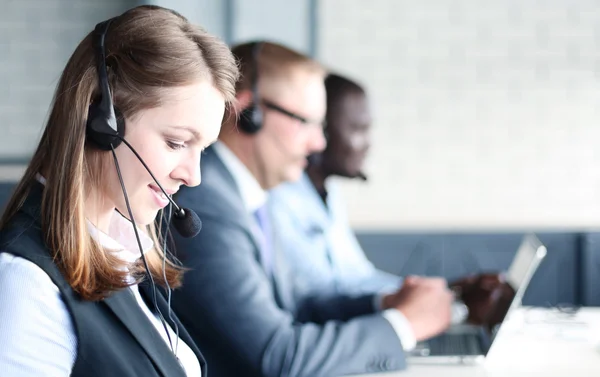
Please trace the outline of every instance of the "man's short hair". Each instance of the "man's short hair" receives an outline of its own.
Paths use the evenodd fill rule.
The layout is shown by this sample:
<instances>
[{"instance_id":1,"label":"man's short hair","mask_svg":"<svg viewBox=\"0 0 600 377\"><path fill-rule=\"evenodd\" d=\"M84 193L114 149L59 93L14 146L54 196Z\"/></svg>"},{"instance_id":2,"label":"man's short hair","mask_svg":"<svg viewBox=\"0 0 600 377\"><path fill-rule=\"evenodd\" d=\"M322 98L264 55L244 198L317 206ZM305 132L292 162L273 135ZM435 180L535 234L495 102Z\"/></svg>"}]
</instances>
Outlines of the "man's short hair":
<instances>
[{"instance_id":1,"label":"man's short hair","mask_svg":"<svg viewBox=\"0 0 600 377\"><path fill-rule=\"evenodd\" d=\"M325 77L326 71L322 65L313 59L299 52L279 44L267 41L252 41L237 45L232 48L232 53L239 63L241 76L236 85L236 91L246 90L250 90L256 76L261 80L265 79L272 80L286 79L298 71L304 71L319 74ZM261 45L256 49L257 44Z\"/></svg>"}]
</instances>

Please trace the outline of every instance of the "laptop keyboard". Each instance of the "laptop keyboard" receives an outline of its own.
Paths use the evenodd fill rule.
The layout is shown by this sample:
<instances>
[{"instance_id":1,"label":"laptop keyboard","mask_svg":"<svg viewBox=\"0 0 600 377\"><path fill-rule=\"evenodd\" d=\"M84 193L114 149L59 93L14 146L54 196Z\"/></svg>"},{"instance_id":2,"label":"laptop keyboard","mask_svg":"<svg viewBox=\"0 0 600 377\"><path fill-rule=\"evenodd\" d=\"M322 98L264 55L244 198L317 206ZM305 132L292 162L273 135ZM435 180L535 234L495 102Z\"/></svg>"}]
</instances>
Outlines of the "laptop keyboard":
<instances>
[{"instance_id":1,"label":"laptop keyboard","mask_svg":"<svg viewBox=\"0 0 600 377\"><path fill-rule=\"evenodd\" d=\"M432 338L426 342L429 349L429 355L433 356L442 355L447 355L451 356L458 355L482 355L481 343L477 335L471 333L469 334L445 334Z\"/></svg>"}]
</instances>

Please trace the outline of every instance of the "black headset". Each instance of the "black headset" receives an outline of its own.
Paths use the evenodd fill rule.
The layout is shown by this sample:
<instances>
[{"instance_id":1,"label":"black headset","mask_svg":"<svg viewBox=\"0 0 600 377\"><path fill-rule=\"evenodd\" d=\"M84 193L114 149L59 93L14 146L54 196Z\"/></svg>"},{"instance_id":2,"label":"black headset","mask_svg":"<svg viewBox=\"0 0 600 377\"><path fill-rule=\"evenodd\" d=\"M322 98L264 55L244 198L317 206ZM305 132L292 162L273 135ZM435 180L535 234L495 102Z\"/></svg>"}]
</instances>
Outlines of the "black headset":
<instances>
[{"instance_id":1,"label":"black headset","mask_svg":"<svg viewBox=\"0 0 600 377\"><path fill-rule=\"evenodd\" d=\"M263 118L263 113L260 107L258 84L258 70L259 72L258 61L259 53L263 46L264 42L254 42L252 48L252 61L254 66L252 72L251 80L252 102L250 106L249 106L240 113L238 124L239 129L248 134L255 134L262 128Z\"/></svg>"},{"instance_id":2,"label":"black headset","mask_svg":"<svg viewBox=\"0 0 600 377\"><path fill-rule=\"evenodd\" d=\"M166 333L172 353L177 357L177 342L174 348L167 326L167 323L157 304L157 291L155 283L142 250L140 240L130 207L116 156L115 150L122 142L131 149L162 190L160 184L135 150L124 140L125 130L125 121L119 110L114 106L110 89L106 64L105 38L113 18L96 25L93 35L93 41L101 98L90 103L86 127L86 139L102 150L112 151L117 171L126 201L130 217L140 249L141 256L152 290L152 302ZM179 336L179 330L173 318L170 302L171 289L168 285L166 277L164 278L167 285L169 310L168 315L176 335L178 342ZM163 277L166 260L163 258ZM163 248L166 254L166 236Z\"/></svg>"},{"instance_id":3,"label":"black headset","mask_svg":"<svg viewBox=\"0 0 600 377\"><path fill-rule=\"evenodd\" d=\"M125 123L121 113L114 106L110 89L106 64L105 39L108 29L113 19L109 19L96 25L93 35L96 60L96 66L98 74L101 98L90 103L86 127L86 134L87 140L91 141L100 149L108 151L119 146L125 134Z\"/></svg>"}]
</instances>

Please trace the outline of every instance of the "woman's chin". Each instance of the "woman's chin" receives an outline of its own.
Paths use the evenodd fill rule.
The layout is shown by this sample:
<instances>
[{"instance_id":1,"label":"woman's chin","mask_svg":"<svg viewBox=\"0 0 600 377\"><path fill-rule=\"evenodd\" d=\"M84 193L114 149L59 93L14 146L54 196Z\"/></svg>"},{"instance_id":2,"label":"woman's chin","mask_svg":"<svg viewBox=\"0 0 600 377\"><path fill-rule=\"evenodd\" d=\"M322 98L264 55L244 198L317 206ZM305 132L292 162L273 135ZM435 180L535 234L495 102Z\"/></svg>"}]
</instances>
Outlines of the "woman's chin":
<instances>
[{"instance_id":1,"label":"woman's chin","mask_svg":"<svg viewBox=\"0 0 600 377\"><path fill-rule=\"evenodd\" d=\"M136 225L139 227L144 227L151 224L155 222L160 208L152 204L144 206L137 206L133 203L131 203L132 210ZM126 205L124 209L118 208L117 209L124 217L128 219L130 218Z\"/></svg>"},{"instance_id":2,"label":"woman's chin","mask_svg":"<svg viewBox=\"0 0 600 377\"><path fill-rule=\"evenodd\" d=\"M158 214L158 210L156 210L146 214L142 217L139 225L142 226L146 226L151 224L155 221Z\"/></svg>"},{"instance_id":3,"label":"woman's chin","mask_svg":"<svg viewBox=\"0 0 600 377\"><path fill-rule=\"evenodd\" d=\"M154 209L152 210L147 210L134 213L135 222L138 227L144 227L151 224L155 221L158 214L158 210Z\"/></svg>"}]
</instances>

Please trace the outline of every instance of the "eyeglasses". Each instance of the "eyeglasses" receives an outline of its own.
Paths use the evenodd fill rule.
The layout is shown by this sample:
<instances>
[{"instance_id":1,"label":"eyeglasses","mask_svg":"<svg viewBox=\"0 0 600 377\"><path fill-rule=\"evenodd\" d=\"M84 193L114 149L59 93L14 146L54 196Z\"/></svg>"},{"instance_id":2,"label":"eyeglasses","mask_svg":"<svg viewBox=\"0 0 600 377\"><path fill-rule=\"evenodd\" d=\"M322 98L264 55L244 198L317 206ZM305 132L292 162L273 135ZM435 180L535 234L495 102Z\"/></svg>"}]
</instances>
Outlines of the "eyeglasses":
<instances>
[{"instance_id":1,"label":"eyeglasses","mask_svg":"<svg viewBox=\"0 0 600 377\"><path fill-rule=\"evenodd\" d=\"M269 109L280 113L298 121L306 125L313 124L317 125L324 128L326 124L324 120L320 121L312 120L297 114L282 107L268 100L262 99L262 102L265 107Z\"/></svg>"}]
</instances>

